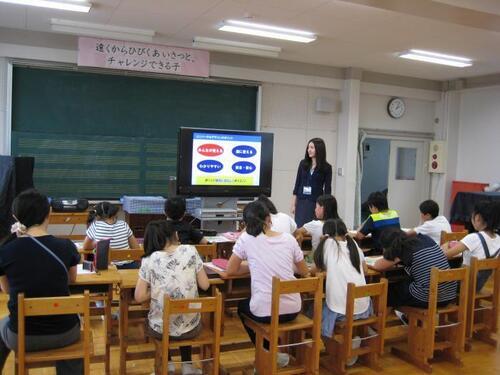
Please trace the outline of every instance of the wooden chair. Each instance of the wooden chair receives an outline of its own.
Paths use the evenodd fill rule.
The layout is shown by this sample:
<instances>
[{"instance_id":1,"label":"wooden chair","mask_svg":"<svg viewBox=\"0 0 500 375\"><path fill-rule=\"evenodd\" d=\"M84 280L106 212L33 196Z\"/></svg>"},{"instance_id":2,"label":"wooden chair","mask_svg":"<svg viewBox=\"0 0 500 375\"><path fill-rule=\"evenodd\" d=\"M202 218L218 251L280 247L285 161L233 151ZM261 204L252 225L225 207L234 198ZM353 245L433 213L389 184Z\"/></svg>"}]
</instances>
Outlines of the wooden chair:
<instances>
[{"instance_id":1,"label":"wooden chair","mask_svg":"<svg viewBox=\"0 0 500 375\"><path fill-rule=\"evenodd\" d=\"M353 283L348 283L346 310L346 320L341 322L336 322L335 333L332 338L325 342L328 355L326 362L328 368L335 374L346 374L346 364L352 356L360 356L360 362L377 371L381 370L379 363L379 359L384 350L384 334L386 314L387 294L388 283L386 278L382 278L379 283L357 286ZM372 297L373 314L369 317L365 319L353 320L355 298ZM352 338L360 335L362 342L361 346L356 349L352 349ZM372 330L369 332L369 326Z\"/></svg>"},{"instance_id":2,"label":"wooden chair","mask_svg":"<svg viewBox=\"0 0 500 375\"><path fill-rule=\"evenodd\" d=\"M221 293L217 289L215 297L206 297L194 299L179 299L175 300L171 299L166 295L164 300L163 323L163 331L162 340L154 340L156 352L155 361L155 371L157 375L167 375L168 363L168 350L182 346L196 346L200 347L200 361L203 365L203 374L219 375L220 346L220 336L222 305ZM171 314L187 314L190 313L211 313L213 316L211 327L204 325L200 334L196 337L192 339L170 341L169 332L169 319ZM207 319L202 319L203 323ZM209 367L210 362L213 364Z\"/></svg>"},{"instance_id":3,"label":"wooden chair","mask_svg":"<svg viewBox=\"0 0 500 375\"><path fill-rule=\"evenodd\" d=\"M497 340L491 336L497 332L500 298L500 258L494 258L478 260L476 257L472 257L470 265L469 298L467 322L467 338L466 351L471 350L471 342L473 338L483 341L493 346L497 346ZM479 271L492 270L492 275L489 280L493 280L493 290L487 292L483 290L476 292L477 276Z\"/></svg>"},{"instance_id":4,"label":"wooden chair","mask_svg":"<svg viewBox=\"0 0 500 375\"><path fill-rule=\"evenodd\" d=\"M84 363L84 375L90 375L90 356L93 355L93 349L90 324L89 301L89 292L85 291L84 295L77 295L61 297L33 298L25 298L23 293L18 295L18 349L16 354L17 370L17 375L22 375L26 374L29 368L36 368L54 366L56 361L82 358ZM66 314L81 314L83 318L83 330L82 335L79 341L71 345L59 348L34 352L26 352L25 331L25 318L35 316L64 315Z\"/></svg>"},{"instance_id":5,"label":"wooden chair","mask_svg":"<svg viewBox=\"0 0 500 375\"><path fill-rule=\"evenodd\" d=\"M71 234L67 235L58 235L55 237L60 238L69 239L73 241L84 241L86 237L86 235L84 234Z\"/></svg>"},{"instance_id":6,"label":"wooden chair","mask_svg":"<svg viewBox=\"0 0 500 375\"><path fill-rule=\"evenodd\" d=\"M126 261L140 261L144 255L144 249L140 248L136 248L138 249L110 249L109 254L109 262Z\"/></svg>"},{"instance_id":7,"label":"wooden chair","mask_svg":"<svg viewBox=\"0 0 500 375\"><path fill-rule=\"evenodd\" d=\"M448 270L440 270L434 267L431 270L429 301L427 309L404 306L398 309L408 316L408 333L407 337L408 347L407 352L395 347L391 348L393 354L413 364L428 373L432 373L432 367L428 361L434 357L434 351L441 351L444 358L459 366L463 365L459 357L464 350L468 289L468 268L460 268ZM458 298L458 303L448 305L444 307L437 307L438 289L438 283L456 281L460 283L460 292Z\"/></svg>"},{"instance_id":8,"label":"wooden chair","mask_svg":"<svg viewBox=\"0 0 500 375\"><path fill-rule=\"evenodd\" d=\"M245 324L255 331L256 337L255 362L256 370L259 375L273 375L281 373L292 374L319 374L319 353L321 345L321 336L320 338L323 288L323 276L285 281L280 281L278 277L273 277L272 301L271 306L271 324L258 323L249 318L245 318ZM285 323L279 323L279 303L281 295L293 293L314 293L314 311L313 320L300 313L295 320ZM279 348L295 348L294 353L288 353L294 356L291 361L291 365L278 370L276 360ZM278 345L278 338L287 336L295 342ZM269 341L269 350L264 348L264 340Z\"/></svg>"},{"instance_id":9,"label":"wooden chair","mask_svg":"<svg viewBox=\"0 0 500 375\"><path fill-rule=\"evenodd\" d=\"M211 244L201 244L195 245L196 248L200 256L205 262L210 261L215 258L217 258L217 246L216 242Z\"/></svg>"},{"instance_id":10,"label":"wooden chair","mask_svg":"<svg viewBox=\"0 0 500 375\"><path fill-rule=\"evenodd\" d=\"M448 242L453 241L458 241L465 237L468 233L468 232L469 231L465 230L463 231L453 232L449 232L441 231L440 243L441 245Z\"/></svg>"}]
</instances>

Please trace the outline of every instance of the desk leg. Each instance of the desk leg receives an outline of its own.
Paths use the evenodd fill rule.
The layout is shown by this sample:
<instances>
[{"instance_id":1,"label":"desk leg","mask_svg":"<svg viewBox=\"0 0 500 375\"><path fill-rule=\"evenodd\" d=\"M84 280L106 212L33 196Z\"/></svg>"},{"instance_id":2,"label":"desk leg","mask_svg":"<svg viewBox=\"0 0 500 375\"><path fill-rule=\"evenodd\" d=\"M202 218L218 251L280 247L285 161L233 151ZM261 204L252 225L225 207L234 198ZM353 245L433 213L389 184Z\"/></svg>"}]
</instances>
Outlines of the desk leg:
<instances>
[{"instance_id":1,"label":"desk leg","mask_svg":"<svg viewBox=\"0 0 500 375\"><path fill-rule=\"evenodd\" d=\"M130 297L130 290L122 288L120 291L120 303L119 310L120 308L119 325L120 347L120 358L119 375L126 375L126 368L128 340L128 309Z\"/></svg>"},{"instance_id":2,"label":"desk leg","mask_svg":"<svg viewBox=\"0 0 500 375\"><path fill-rule=\"evenodd\" d=\"M105 306L105 318L104 323L105 333L104 337L105 353L105 373L108 375L110 374L110 351L112 331L112 325L111 306L113 294L113 284L108 285L108 291Z\"/></svg>"}]
</instances>

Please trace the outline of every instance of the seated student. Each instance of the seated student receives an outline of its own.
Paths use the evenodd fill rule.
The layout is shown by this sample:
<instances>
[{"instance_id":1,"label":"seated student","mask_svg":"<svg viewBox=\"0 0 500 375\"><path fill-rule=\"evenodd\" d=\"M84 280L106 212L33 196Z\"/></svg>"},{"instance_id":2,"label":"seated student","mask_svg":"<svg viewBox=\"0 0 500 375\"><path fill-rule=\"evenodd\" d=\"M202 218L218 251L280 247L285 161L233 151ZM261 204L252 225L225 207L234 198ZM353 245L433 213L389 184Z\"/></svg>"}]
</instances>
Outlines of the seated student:
<instances>
[{"instance_id":1,"label":"seated student","mask_svg":"<svg viewBox=\"0 0 500 375\"><path fill-rule=\"evenodd\" d=\"M267 207L270 212L271 216L271 221L272 225L271 230L278 232L284 233L288 233L292 234L298 228L293 218L286 214L278 211L273 203L268 197L264 195L259 195L258 201L262 202Z\"/></svg>"},{"instance_id":2,"label":"seated student","mask_svg":"<svg viewBox=\"0 0 500 375\"><path fill-rule=\"evenodd\" d=\"M450 247L449 244L443 244L443 248L448 258L452 258L461 253L463 254L463 264L469 266L471 257L475 257L479 259L491 258L499 256L500 250L500 236L498 233L500 226L500 202L495 202L483 201L477 203L474 208L471 218L471 222L477 233L471 233ZM479 272L477 282L476 291L480 291L486 282L491 273L487 272Z\"/></svg>"},{"instance_id":3,"label":"seated student","mask_svg":"<svg viewBox=\"0 0 500 375\"><path fill-rule=\"evenodd\" d=\"M322 234L323 223L329 219L335 219L339 218L337 210L337 202L335 196L328 194L318 196L316 203L315 212L316 220L311 221L295 231L295 236L300 243L304 235L311 235L311 242L313 251L316 249L320 241Z\"/></svg>"},{"instance_id":4,"label":"seated student","mask_svg":"<svg viewBox=\"0 0 500 375\"><path fill-rule=\"evenodd\" d=\"M163 331L163 305L165 293L174 299L198 298L198 286L205 291L209 288L209 281L203 267L203 263L197 251L193 246L180 244L172 221L158 220L149 223L146 228L144 238L144 246L145 254L143 258L135 291L135 299L139 302L144 302L150 300L147 329L154 338L161 340ZM201 332L201 319L200 314L180 314L172 317L169 323L169 332L171 340L181 340L194 338ZM202 374L202 371L191 364L191 346L180 347L182 363L182 374ZM169 363L168 371L172 374L175 370L175 364Z\"/></svg>"},{"instance_id":5,"label":"seated student","mask_svg":"<svg viewBox=\"0 0 500 375\"><path fill-rule=\"evenodd\" d=\"M331 338L333 334L336 321L345 320L347 291L347 287L348 283L353 283L357 286L361 286L366 285L365 277L364 275L367 269L363 253L352 238L347 235L347 229L344 223L340 218L325 221L323 228L323 236L314 254L314 259L315 267L321 271L326 271L326 299L323 305L322 322L322 336ZM354 308L354 319L362 319L366 318L371 314L369 297L355 299ZM361 342L358 336L357 342Z\"/></svg>"},{"instance_id":6,"label":"seated student","mask_svg":"<svg viewBox=\"0 0 500 375\"><path fill-rule=\"evenodd\" d=\"M139 248L139 245L128 224L122 220L118 220L117 216L119 209L117 206L108 202L101 202L96 205L93 210L89 211L89 215L87 220L88 226L86 233L86 237L83 244L83 249L90 250L95 248L97 241L110 239L110 248L115 249ZM139 263L132 261L121 261L113 263L120 269L126 269L139 268Z\"/></svg>"},{"instance_id":7,"label":"seated student","mask_svg":"<svg viewBox=\"0 0 500 375\"><path fill-rule=\"evenodd\" d=\"M183 221L186 209L186 203L184 198L180 197L171 197L165 203L165 212L167 219L171 221L178 235L181 244L207 244L208 242L203 236L202 232L192 227L190 223Z\"/></svg>"},{"instance_id":8,"label":"seated student","mask_svg":"<svg viewBox=\"0 0 500 375\"><path fill-rule=\"evenodd\" d=\"M433 239L437 244L440 244L441 234L442 231L451 232L451 227L447 219L443 215L439 216L439 205L435 201L431 200L427 200L422 202L419 207L421 220L422 224L407 232L407 235L414 236L418 234L422 234L427 235Z\"/></svg>"},{"instance_id":9,"label":"seated student","mask_svg":"<svg viewBox=\"0 0 500 375\"><path fill-rule=\"evenodd\" d=\"M401 306L410 306L424 308L428 307L430 280L431 268L435 267L441 270L446 270L450 268L447 258L439 246L429 236L419 234L415 237L410 237L404 232L396 228L388 228L381 233L380 243L383 248L383 258L379 259L371 268L381 272L389 269L398 264L403 265L408 276L405 280L395 283L390 283L388 291L388 306L396 307ZM439 283L438 292L438 306L444 306L456 299L457 287L456 282Z\"/></svg>"},{"instance_id":10,"label":"seated student","mask_svg":"<svg viewBox=\"0 0 500 375\"><path fill-rule=\"evenodd\" d=\"M274 275L282 280L294 280L294 265L302 276L308 275L308 270L303 258L302 252L293 236L287 233L280 233L272 231L270 214L266 206L257 200L246 206L243 213L243 219L246 225L246 231L241 234L234 246L226 271L228 275L233 275L250 272L251 278L251 298L241 301L238 306L238 314L244 323L243 315L258 322L270 323L271 315L272 280ZM300 293L282 295L280 301L280 322L294 321L301 309L301 302ZM289 358L286 353L278 353L278 366L283 367L288 364ZM248 327L244 325L249 336L255 346L255 332ZM242 262L247 260L248 264ZM265 342L267 348L269 343Z\"/></svg>"},{"instance_id":11,"label":"seated student","mask_svg":"<svg viewBox=\"0 0 500 375\"><path fill-rule=\"evenodd\" d=\"M18 334L18 293L24 293L28 298L66 296L70 295L68 284L75 281L80 257L75 245L69 240L56 238L47 233L50 207L47 197L31 189L23 192L14 199L12 210L16 222L13 227L14 234L6 240L0 248L0 284L3 291L9 294L8 308L10 315L0 320L0 374L11 350L17 350ZM70 345L80 340L80 324L78 315L64 315L31 317L26 320L26 352L53 349ZM58 375L83 374L83 359L56 361L56 371Z\"/></svg>"},{"instance_id":12,"label":"seated student","mask_svg":"<svg viewBox=\"0 0 500 375\"><path fill-rule=\"evenodd\" d=\"M371 233L373 244L373 249L375 253L381 253L382 249L379 239L382 231L388 228L393 228L400 229L399 217L397 211L388 208L387 197L381 192L372 192L367 199L369 209L371 213L370 215L357 232L355 238L360 241L364 239L367 235Z\"/></svg>"}]
</instances>

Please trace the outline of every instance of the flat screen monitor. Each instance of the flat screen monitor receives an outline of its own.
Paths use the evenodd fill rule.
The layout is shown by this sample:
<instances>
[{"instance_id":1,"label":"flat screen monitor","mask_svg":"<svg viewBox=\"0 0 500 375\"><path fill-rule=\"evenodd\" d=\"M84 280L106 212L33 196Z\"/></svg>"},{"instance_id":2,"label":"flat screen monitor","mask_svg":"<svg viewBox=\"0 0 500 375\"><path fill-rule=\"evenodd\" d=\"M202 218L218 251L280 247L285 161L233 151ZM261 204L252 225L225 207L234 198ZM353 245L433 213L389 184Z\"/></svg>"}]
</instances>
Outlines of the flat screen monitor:
<instances>
[{"instance_id":1,"label":"flat screen monitor","mask_svg":"<svg viewBox=\"0 0 500 375\"><path fill-rule=\"evenodd\" d=\"M177 183L177 193L186 196L216 196L239 197L253 197L262 194L271 196L273 149L273 133L195 128L180 128L178 136Z\"/></svg>"}]
</instances>

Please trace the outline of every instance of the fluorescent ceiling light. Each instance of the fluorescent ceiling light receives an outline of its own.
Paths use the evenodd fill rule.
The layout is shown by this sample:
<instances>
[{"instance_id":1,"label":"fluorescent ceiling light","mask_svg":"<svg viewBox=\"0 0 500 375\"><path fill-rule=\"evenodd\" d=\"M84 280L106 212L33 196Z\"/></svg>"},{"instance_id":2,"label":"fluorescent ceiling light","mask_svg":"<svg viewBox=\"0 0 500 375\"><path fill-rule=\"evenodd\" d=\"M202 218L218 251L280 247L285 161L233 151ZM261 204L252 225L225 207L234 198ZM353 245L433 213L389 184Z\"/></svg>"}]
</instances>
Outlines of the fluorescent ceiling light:
<instances>
[{"instance_id":1,"label":"fluorescent ceiling light","mask_svg":"<svg viewBox=\"0 0 500 375\"><path fill-rule=\"evenodd\" d=\"M227 20L222 22L218 29L222 31L232 32L277 39L306 43L312 42L317 38L315 34L307 31L297 30L262 24L233 20Z\"/></svg>"},{"instance_id":2,"label":"fluorescent ceiling light","mask_svg":"<svg viewBox=\"0 0 500 375\"><path fill-rule=\"evenodd\" d=\"M77 35L104 38L143 42L152 42L152 39L155 34L154 30L130 28L117 26L83 22L61 19L51 19L51 27L52 31Z\"/></svg>"},{"instance_id":3,"label":"fluorescent ceiling light","mask_svg":"<svg viewBox=\"0 0 500 375\"><path fill-rule=\"evenodd\" d=\"M39 7L71 11L82 12L88 13L93 5L86 1L72 0L74 1L64 1L42 0L0 0L1 3L8 3L20 5L34 6Z\"/></svg>"},{"instance_id":4,"label":"fluorescent ceiling light","mask_svg":"<svg viewBox=\"0 0 500 375\"><path fill-rule=\"evenodd\" d=\"M457 67L468 67L473 65L473 61L468 58L449 55L427 51L421 50L412 49L410 50L399 54L399 57L414 60L432 63L450 66Z\"/></svg>"},{"instance_id":5,"label":"fluorescent ceiling light","mask_svg":"<svg viewBox=\"0 0 500 375\"><path fill-rule=\"evenodd\" d=\"M234 41L203 37L194 37L192 46L196 48L240 54L268 57L278 57L282 49L279 47Z\"/></svg>"}]
</instances>

